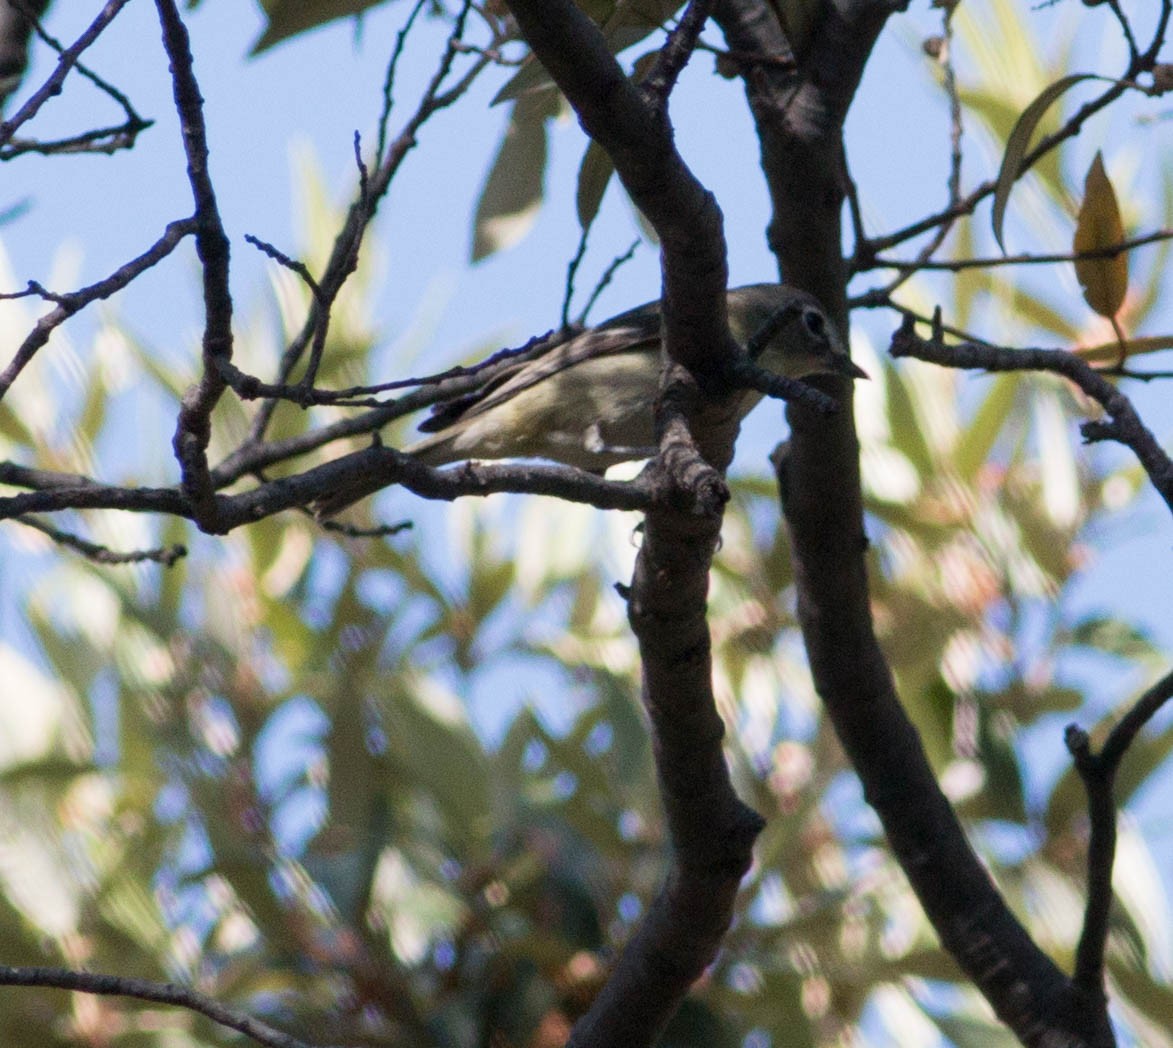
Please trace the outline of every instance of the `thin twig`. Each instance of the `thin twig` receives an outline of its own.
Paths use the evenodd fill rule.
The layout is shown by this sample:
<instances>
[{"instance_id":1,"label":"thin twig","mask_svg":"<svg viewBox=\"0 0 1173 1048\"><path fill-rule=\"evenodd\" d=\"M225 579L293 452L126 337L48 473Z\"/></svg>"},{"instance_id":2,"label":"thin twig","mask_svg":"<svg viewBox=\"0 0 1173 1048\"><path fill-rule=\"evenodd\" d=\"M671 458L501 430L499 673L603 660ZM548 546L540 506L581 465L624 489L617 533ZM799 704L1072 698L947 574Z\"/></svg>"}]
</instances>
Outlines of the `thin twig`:
<instances>
[{"instance_id":1,"label":"thin twig","mask_svg":"<svg viewBox=\"0 0 1173 1048\"><path fill-rule=\"evenodd\" d=\"M1023 175L1061 143L1079 134L1087 120L1119 98L1126 90L1137 87L1136 79L1141 73L1151 72L1157 61L1173 11L1173 5L1164 0L1159 18L1149 45L1144 52L1135 53L1124 74L1097 97L1084 104L1057 131L1045 137L1025 155L1019 166L1018 178ZM874 252L886 250L936 228L942 224L973 213L977 206L994 192L997 183L988 179L955 204L889 234L871 239L871 246Z\"/></svg>"},{"instance_id":2,"label":"thin twig","mask_svg":"<svg viewBox=\"0 0 1173 1048\"><path fill-rule=\"evenodd\" d=\"M1086 259L1111 258L1139 247L1173 238L1173 228L1165 228L1130 238L1113 245L1081 252L1067 252L1044 254L1021 253L1016 255L946 260L908 260L890 259L877 256L871 261L874 268L894 268L904 270L941 270L955 272L975 268L986 269L1000 266L1017 265L1069 263Z\"/></svg>"},{"instance_id":3,"label":"thin twig","mask_svg":"<svg viewBox=\"0 0 1173 1048\"><path fill-rule=\"evenodd\" d=\"M741 387L751 389L771 398L784 400L791 403L801 403L824 414L835 414L839 409L839 403L826 394L801 380L770 371L756 364L748 357L735 361L730 370L731 378Z\"/></svg>"},{"instance_id":4,"label":"thin twig","mask_svg":"<svg viewBox=\"0 0 1173 1048\"><path fill-rule=\"evenodd\" d=\"M123 149L131 148L139 132L153 126L153 121L128 121L121 125L93 129L66 138L48 141L12 137L5 145L0 146L0 161L7 161L21 155L30 154L49 156L79 154L83 153L109 155Z\"/></svg>"},{"instance_id":5,"label":"thin twig","mask_svg":"<svg viewBox=\"0 0 1173 1048\"><path fill-rule=\"evenodd\" d=\"M385 153L388 127L391 113L394 105L393 98L394 83L399 61L405 49L406 43L417 18L429 0L417 0L406 21L397 34L394 46L388 61L382 91L383 101L379 119L376 149L377 162L381 161Z\"/></svg>"},{"instance_id":6,"label":"thin twig","mask_svg":"<svg viewBox=\"0 0 1173 1048\"><path fill-rule=\"evenodd\" d=\"M952 52L953 47L952 17L956 8L954 4L945 4L943 11L939 58L943 73L943 84L949 104L950 122L949 138L950 144L950 162L947 180L947 210L955 208L961 199L961 185L963 154L962 145L964 132L961 103ZM951 216L940 223L928 241L919 249L915 262L907 268L902 268L886 286L887 293L892 294L921 268L930 261L944 242L957 219ZM873 265L878 264L873 244L871 246Z\"/></svg>"},{"instance_id":7,"label":"thin twig","mask_svg":"<svg viewBox=\"0 0 1173 1048\"><path fill-rule=\"evenodd\" d=\"M641 239L637 237L624 253L615 257L603 272L587 300L576 321L577 325L581 326L585 325L586 319L598 298L613 279L618 270L633 258L636 251L641 243Z\"/></svg>"},{"instance_id":8,"label":"thin twig","mask_svg":"<svg viewBox=\"0 0 1173 1048\"><path fill-rule=\"evenodd\" d=\"M419 130L433 114L451 105L464 94L489 62L482 55L447 92L442 89L460 52L456 45L461 40L470 5L466 0L449 34L443 54L412 115L398 135L387 147L375 171L368 176L360 158L360 191L349 211L319 282L323 292L324 306L314 301L302 329L285 350L278 366L275 385L287 384L320 327L319 312L328 310L353 270L362 238L407 154L415 147ZM278 403L269 399L259 407L242 448L262 439Z\"/></svg>"},{"instance_id":9,"label":"thin twig","mask_svg":"<svg viewBox=\"0 0 1173 1048\"><path fill-rule=\"evenodd\" d=\"M70 293L51 293L34 281L30 281L25 291L5 294L2 298L15 298L35 295L55 304L57 308L39 318L33 329L18 348L11 361L0 375L0 401L4 397L11 385L36 354L48 341L53 331L70 317L92 302L109 297L127 286L142 273L168 256L183 239L196 230L195 220L189 218L170 222L161 237L141 255L126 263L113 273L98 282Z\"/></svg>"},{"instance_id":10,"label":"thin twig","mask_svg":"<svg viewBox=\"0 0 1173 1048\"><path fill-rule=\"evenodd\" d=\"M111 565L120 565L147 562L157 563L170 567L187 554L187 548L181 544L175 544L165 547L119 553L54 527L46 522L32 516L21 516L14 518L17 522L40 532L59 545L76 551L95 563Z\"/></svg>"},{"instance_id":11,"label":"thin twig","mask_svg":"<svg viewBox=\"0 0 1173 1048\"><path fill-rule=\"evenodd\" d=\"M301 278L316 299L321 298L321 289L305 264L288 256L271 244L258 238L251 234L245 234L244 239L266 255Z\"/></svg>"},{"instance_id":12,"label":"thin twig","mask_svg":"<svg viewBox=\"0 0 1173 1048\"><path fill-rule=\"evenodd\" d=\"M474 365L452 367L440 373L336 390L308 389L302 384L284 385L266 383L236 367L232 362L221 361L218 365L227 382L243 400L267 399L286 400L302 406L343 406L381 409L392 407L397 403L373 399L377 394L401 389L449 384L443 389L437 389L433 398L414 401L398 414L405 414L460 395L469 389L451 390L451 379L484 377L483 381L491 381L493 370L507 362L527 359L545 346L554 333L550 331L530 339L520 347L502 349Z\"/></svg>"},{"instance_id":13,"label":"thin twig","mask_svg":"<svg viewBox=\"0 0 1173 1048\"><path fill-rule=\"evenodd\" d=\"M1119 22L1123 35L1128 45L1131 58L1134 62L1139 56L1138 45L1130 23L1120 6L1119 0L1106 0L1107 4Z\"/></svg>"},{"instance_id":14,"label":"thin twig","mask_svg":"<svg viewBox=\"0 0 1173 1048\"><path fill-rule=\"evenodd\" d=\"M333 520L322 520L319 525L325 530L339 534L347 538L361 539L390 537L413 528L413 523L409 520L390 525L381 525L366 527L343 523Z\"/></svg>"},{"instance_id":15,"label":"thin twig","mask_svg":"<svg viewBox=\"0 0 1173 1048\"><path fill-rule=\"evenodd\" d=\"M54 70L42 85L25 103L11 119L0 122L0 145L7 143L17 129L33 117L49 99L60 94L65 80L71 70L79 64L79 57L100 35L126 4L129 0L109 0L94 20L69 48L60 49L60 45L48 38L50 45L59 49L59 58ZM130 117L138 118L126 97L87 70L85 75L121 102ZM35 27L38 23L34 16L31 20Z\"/></svg>"},{"instance_id":16,"label":"thin twig","mask_svg":"<svg viewBox=\"0 0 1173 1048\"><path fill-rule=\"evenodd\" d=\"M581 231L576 251L567 265L563 298L560 317L561 330L568 331L571 326L569 314L574 292L575 279L580 265L585 256L591 224L588 223Z\"/></svg>"}]
</instances>

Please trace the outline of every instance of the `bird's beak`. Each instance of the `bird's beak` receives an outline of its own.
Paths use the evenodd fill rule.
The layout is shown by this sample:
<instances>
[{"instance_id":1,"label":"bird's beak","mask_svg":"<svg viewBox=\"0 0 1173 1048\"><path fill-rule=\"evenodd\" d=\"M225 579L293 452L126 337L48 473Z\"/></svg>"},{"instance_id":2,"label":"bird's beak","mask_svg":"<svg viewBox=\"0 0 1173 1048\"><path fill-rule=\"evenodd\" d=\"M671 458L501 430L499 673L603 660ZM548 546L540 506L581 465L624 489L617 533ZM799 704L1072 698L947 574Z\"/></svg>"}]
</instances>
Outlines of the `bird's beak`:
<instances>
[{"instance_id":1,"label":"bird's beak","mask_svg":"<svg viewBox=\"0 0 1173 1048\"><path fill-rule=\"evenodd\" d=\"M846 354L841 352L833 354L832 358L834 371L854 379L870 379L869 375Z\"/></svg>"}]
</instances>

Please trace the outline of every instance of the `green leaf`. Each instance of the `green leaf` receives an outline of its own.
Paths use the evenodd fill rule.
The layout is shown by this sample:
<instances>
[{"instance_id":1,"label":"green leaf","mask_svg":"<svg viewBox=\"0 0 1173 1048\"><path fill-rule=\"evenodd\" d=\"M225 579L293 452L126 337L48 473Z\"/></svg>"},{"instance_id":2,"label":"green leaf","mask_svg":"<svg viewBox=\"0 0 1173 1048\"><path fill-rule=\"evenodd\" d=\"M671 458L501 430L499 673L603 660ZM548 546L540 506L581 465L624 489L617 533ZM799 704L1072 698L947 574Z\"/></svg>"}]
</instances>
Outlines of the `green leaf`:
<instances>
[{"instance_id":1,"label":"green leaf","mask_svg":"<svg viewBox=\"0 0 1173 1048\"><path fill-rule=\"evenodd\" d=\"M674 0L621 0L617 5L608 1L591 3L580 0L579 6L600 26L611 54L616 55L646 38L661 27L682 5ZM553 84L552 80L538 59L531 54L516 73L499 89L490 104L495 105L505 101L515 100Z\"/></svg>"},{"instance_id":2,"label":"green leaf","mask_svg":"<svg viewBox=\"0 0 1173 1048\"><path fill-rule=\"evenodd\" d=\"M954 462L960 476L968 482L973 482L982 466L986 463L1005 424L1012 414L1017 398L1019 379L1014 375L999 375L994 380L990 391L978 409L962 437L957 441Z\"/></svg>"},{"instance_id":3,"label":"green leaf","mask_svg":"<svg viewBox=\"0 0 1173 1048\"><path fill-rule=\"evenodd\" d=\"M1066 639L1068 643L1093 648L1131 662L1153 659L1159 655L1160 651L1146 631L1120 619L1103 616L1091 616L1076 624Z\"/></svg>"},{"instance_id":4,"label":"green leaf","mask_svg":"<svg viewBox=\"0 0 1173 1048\"><path fill-rule=\"evenodd\" d=\"M1111 975L1112 989L1121 993L1131 1006L1143 1012L1167 1037L1169 1016L1173 1014L1173 986L1157 981L1148 973L1110 958L1109 967ZM1146 1045L1159 1043L1147 1040Z\"/></svg>"},{"instance_id":5,"label":"green leaf","mask_svg":"<svg viewBox=\"0 0 1173 1048\"><path fill-rule=\"evenodd\" d=\"M491 106L507 101L515 101L529 93L553 86L553 81L537 57L530 53L518 70L498 91L490 102Z\"/></svg>"},{"instance_id":6,"label":"green leaf","mask_svg":"<svg viewBox=\"0 0 1173 1048\"><path fill-rule=\"evenodd\" d=\"M474 225L473 262L479 261L500 250L518 242L531 228L541 205L547 157L546 120L557 112L560 97L555 90L524 95L516 101L477 207Z\"/></svg>"},{"instance_id":7,"label":"green leaf","mask_svg":"<svg viewBox=\"0 0 1173 1048\"><path fill-rule=\"evenodd\" d=\"M896 369L889 371L887 378L888 396L888 422L891 430L893 447L906 457L917 472L921 481L934 474L934 456L922 427L913 396L903 375Z\"/></svg>"},{"instance_id":8,"label":"green leaf","mask_svg":"<svg viewBox=\"0 0 1173 1048\"><path fill-rule=\"evenodd\" d=\"M1130 359L1136 356L1173 349L1173 335L1126 338L1122 344L1119 340L1080 347L1075 350L1078 356L1090 364L1115 364L1119 359L1122 349Z\"/></svg>"},{"instance_id":9,"label":"green leaf","mask_svg":"<svg viewBox=\"0 0 1173 1048\"><path fill-rule=\"evenodd\" d=\"M981 759L986 778L983 788L959 806L962 817L995 819L1022 824L1027 820L1023 784L1012 732L1004 715L983 706L979 711L980 720L978 741Z\"/></svg>"},{"instance_id":10,"label":"green leaf","mask_svg":"<svg viewBox=\"0 0 1173 1048\"><path fill-rule=\"evenodd\" d=\"M1021 166L1036 128L1050 105L1075 84L1090 79L1104 79L1093 74L1070 74L1051 84L1027 106L1020 116L1009 136L998 176L993 200L992 225L994 236L1000 248L1005 252L1003 237L1003 226L1005 213L1011 190L1021 171Z\"/></svg>"},{"instance_id":11,"label":"green leaf","mask_svg":"<svg viewBox=\"0 0 1173 1048\"><path fill-rule=\"evenodd\" d=\"M284 40L334 20L357 14L386 0L259 0L267 18L267 25L262 35L254 45L250 53L256 55Z\"/></svg>"},{"instance_id":12,"label":"green leaf","mask_svg":"<svg viewBox=\"0 0 1173 1048\"><path fill-rule=\"evenodd\" d=\"M576 196L576 207L579 224L584 233L589 229L597 214L605 191L614 171L614 166L609 155L597 142L591 141L584 155L579 169Z\"/></svg>"},{"instance_id":13,"label":"green leaf","mask_svg":"<svg viewBox=\"0 0 1173 1048\"><path fill-rule=\"evenodd\" d=\"M934 1023L956 1048L1014 1048L1020 1043L997 1020L973 1014L931 1015Z\"/></svg>"}]
</instances>

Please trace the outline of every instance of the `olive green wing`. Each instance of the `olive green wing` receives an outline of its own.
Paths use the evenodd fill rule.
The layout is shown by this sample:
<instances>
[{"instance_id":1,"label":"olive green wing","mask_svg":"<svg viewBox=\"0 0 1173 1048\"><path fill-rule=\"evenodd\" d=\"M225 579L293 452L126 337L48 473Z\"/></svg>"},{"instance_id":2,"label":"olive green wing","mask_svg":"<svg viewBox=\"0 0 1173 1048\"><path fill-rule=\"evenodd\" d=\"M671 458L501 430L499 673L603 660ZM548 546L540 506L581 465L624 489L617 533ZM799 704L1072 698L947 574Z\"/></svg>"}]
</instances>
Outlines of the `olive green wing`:
<instances>
[{"instance_id":1,"label":"olive green wing","mask_svg":"<svg viewBox=\"0 0 1173 1048\"><path fill-rule=\"evenodd\" d=\"M421 432L438 432L460 420L487 412L519 393L556 374L584 361L631 351L643 351L660 337L659 303L650 303L635 308L552 346L536 358L524 362L472 393L435 405L432 414L417 427Z\"/></svg>"}]
</instances>

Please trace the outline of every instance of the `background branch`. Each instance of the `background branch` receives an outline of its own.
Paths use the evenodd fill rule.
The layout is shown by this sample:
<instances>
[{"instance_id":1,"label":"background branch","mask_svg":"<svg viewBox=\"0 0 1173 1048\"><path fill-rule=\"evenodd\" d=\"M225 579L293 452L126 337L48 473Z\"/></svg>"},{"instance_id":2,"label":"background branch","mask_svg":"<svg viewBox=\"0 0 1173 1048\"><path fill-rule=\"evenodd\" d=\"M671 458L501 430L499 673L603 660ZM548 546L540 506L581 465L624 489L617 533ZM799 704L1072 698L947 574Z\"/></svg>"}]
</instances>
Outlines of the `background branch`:
<instances>
[{"instance_id":1,"label":"background branch","mask_svg":"<svg viewBox=\"0 0 1173 1048\"><path fill-rule=\"evenodd\" d=\"M124 997L180 1007L204 1016L221 1026L237 1031L266 1048L313 1048L299 1040L190 988L142 979L47 967L14 967L0 964L0 985L28 987L36 986L56 988L97 995Z\"/></svg>"}]
</instances>

